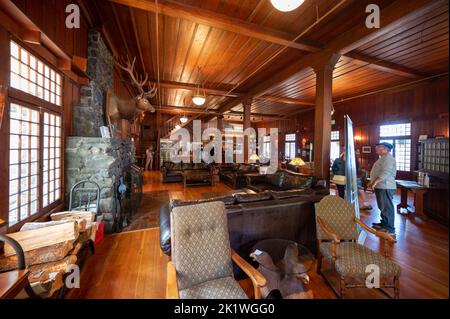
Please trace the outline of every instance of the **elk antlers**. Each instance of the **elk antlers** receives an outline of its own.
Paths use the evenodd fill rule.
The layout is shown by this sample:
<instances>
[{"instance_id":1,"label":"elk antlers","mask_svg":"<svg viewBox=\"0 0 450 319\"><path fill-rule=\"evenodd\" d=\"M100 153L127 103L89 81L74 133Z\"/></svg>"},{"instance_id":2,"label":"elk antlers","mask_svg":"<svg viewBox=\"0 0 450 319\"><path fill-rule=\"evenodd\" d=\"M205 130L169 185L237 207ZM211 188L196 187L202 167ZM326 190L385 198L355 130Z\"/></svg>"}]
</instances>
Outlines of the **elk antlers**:
<instances>
[{"instance_id":1,"label":"elk antlers","mask_svg":"<svg viewBox=\"0 0 450 319\"><path fill-rule=\"evenodd\" d=\"M131 63L131 61L127 55L127 61L123 65L120 61L116 61L116 63L120 68L128 73L132 81L132 84L137 87L140 93L140 98L151 98L155 96L157 89L156 84L152 84L149 91L144 91L144 86L148 84L148 75L147 73L143 76L135 74L135 70L136 56Z\"/></svg>"}]
</instances>

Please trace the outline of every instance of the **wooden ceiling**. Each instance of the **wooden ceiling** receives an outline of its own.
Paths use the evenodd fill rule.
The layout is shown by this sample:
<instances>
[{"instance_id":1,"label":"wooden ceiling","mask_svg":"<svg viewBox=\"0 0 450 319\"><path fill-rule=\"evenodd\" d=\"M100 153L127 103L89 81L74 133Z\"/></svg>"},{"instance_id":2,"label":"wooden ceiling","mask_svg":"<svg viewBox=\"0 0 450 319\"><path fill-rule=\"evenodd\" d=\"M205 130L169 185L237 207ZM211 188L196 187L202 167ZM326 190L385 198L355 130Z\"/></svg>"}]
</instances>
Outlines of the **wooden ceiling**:
<instances>
[{"instance_id":1,"label":"wooden ceiling","mask_svg":"<svg viewBox=\"0 0 450 319\"><path fill-rule=\"evenodd\" d=\"M149 0L78 0L89 16L93 27L102 27L109 44L116 55L138 57L138 71L148 73L151 79L159 85L159 93L153 104L173 113L178 108L185 107L192 111L199 109L242 112L242 106L231 101L246 95L275 74L279 74L310 54L321 50L339 36L366 19L365 6L371 2L380 5L383 22L383 9L397 1L391 0L306 0L301 7L291 13L283 13L274 9L268 0L181 0L177 1ZM413 20L399 25L388 32L354 48L340 59L334 72L333 98L337 101L382 88L393 86L448 72L448 42L449 36L448 1L434 1L433 8L418 15ZM313 107L315 96L315 74L311 68L306 68L277 83L253 100L252 113L257 115L282 116ZM198 83L202 83L208 97L204 108L193 107L192 96ZM428 1L411 0L403 1L405 6L422 4Z\"/></svg>"}]
</instances>

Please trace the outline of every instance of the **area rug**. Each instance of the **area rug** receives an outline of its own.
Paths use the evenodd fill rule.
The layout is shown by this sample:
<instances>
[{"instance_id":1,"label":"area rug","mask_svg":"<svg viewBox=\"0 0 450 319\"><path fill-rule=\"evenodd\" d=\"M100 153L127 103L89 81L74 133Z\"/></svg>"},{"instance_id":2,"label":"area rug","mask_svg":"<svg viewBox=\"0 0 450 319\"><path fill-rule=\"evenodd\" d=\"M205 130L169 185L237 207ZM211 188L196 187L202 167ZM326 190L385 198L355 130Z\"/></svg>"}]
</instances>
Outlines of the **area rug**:
<instances>
[{"instance_id":1,"label":"area rug","mask_svg":"<svg viewBox=\"0 0 450 319\"><path fill-rule=\"evenodd\" d=\"M164 190L165 191L157 191L145 193L143 195L141 205L136 214L132 218L130 225L129 225L123 229L123 232L132 231L150 228L159 227L159 220L160 208L166 203L170 200L168 191Z\"/></svg>"}]
</instances>

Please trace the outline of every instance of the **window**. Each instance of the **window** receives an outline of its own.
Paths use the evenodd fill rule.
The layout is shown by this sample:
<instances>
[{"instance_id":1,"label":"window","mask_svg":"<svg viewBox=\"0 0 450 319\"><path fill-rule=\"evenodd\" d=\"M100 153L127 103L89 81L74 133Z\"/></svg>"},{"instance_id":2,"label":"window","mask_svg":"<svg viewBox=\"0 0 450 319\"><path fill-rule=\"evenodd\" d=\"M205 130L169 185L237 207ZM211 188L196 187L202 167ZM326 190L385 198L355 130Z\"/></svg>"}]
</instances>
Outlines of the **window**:
<instances>
[{"instance_id":1,"label":"window","mask_svg":"<svg viewBox=\"0 0 450 319\"><path fill-rule=\"evenodd\" d=\"M285 138L285 159L287 160L291 160L295 158L296 156L296 134L287 134Z\"/></svg>"},{"instance_id":2,"label":"window","mask_svg":"<svg viewBox=\"0 0 450 319\"><path fill-rule=\"evenodd\" d=\"M332 163L336 158L339 158L340 154L340 138L339 131L332 131L331 134L331 140L330 155L330 159Z\"/></svg>"},{"instance_id":3,"label":"window","mask_svg":"<svg viewBox=\"0 0 450 319\"><path fill-rule=\"evenodd\" d=\"M61 76L50 67L13 41L10 42L11 54L10 86L16 89L32 95L53 104L60 106L62 105L62 81Z\"/></svg>"},{"instance_id":4,"label":"window","mask_svg":"<svg viewBox=\"0 0 450 319\"><path fill-rule=\"evenodd\" d=\"M59 199L60 199L61 189L61 167L60 169L61 161L61 117L48 113L44 113L43 156L43 197L42 199L44 208L45 207Z\"/></svg>"},{"instance_id":5,"label":"window","mask_svg":"<svg viewBox=\"0 0 450 319\"><path fill-rule=\"evenodd\" d=\"M271 147L270 140L270 136L264 136L263 139L263 150L262 154L264 158L270 159L271 153Z\"/></svg>"},{"instance_id":6,"label":"window","mask_svg":"<svg viewBox=\"0 0 450 319\"><path fill-rule=\"evenodd\" d=\"M403 124L384 125L380 126L380 142L387 142L393 145L392 155L395 157L397 165L397 170L402 171L411 171L411 123L405 123Z\"/></svg>"},{"instance_id":7,"label":"window","mask_svg":"<svg viewBox=\"0 0 450 319\"><path fill-rule=\"evenodd\" d=\"M54 207L61 198L62 192L62 169L61 164L62 142L62 117L52 105L62 106L62 77L50 67L13 41L10 42L11 62L11 86L17 90L11 98L9 106L9 216L9 226L13 226L31 217L48 211ZM24 96L29 94L35 97Z\"/></svg>"},{"instance_id":8,"label":"window","mask_svg":"<svg viewBox=\"0 0 450 319\"><path fill-rule=\"evenodd\" d=\"M13 225L37 213L38 212L39 172L38 165L39 157L38 153L39 147L39 137L40 121L38 111L33 110L16 104L10 104L10 144L9 151L10 155L9 170L9 224Z\"/></svg>"}]
</instances>

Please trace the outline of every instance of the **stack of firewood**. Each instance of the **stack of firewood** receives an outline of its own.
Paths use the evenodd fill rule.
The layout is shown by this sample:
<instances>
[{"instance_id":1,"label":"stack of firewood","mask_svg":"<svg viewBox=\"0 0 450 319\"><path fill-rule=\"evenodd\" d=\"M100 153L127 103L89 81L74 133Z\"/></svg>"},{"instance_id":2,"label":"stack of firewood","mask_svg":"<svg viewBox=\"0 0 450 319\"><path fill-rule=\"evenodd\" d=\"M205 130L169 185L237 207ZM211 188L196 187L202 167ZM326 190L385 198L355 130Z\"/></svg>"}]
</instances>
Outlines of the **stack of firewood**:
<instances>
[{"instance_id":1,"label":"stack of firewood","mask_svg":"<svg viewBox=\"0 0 450 319\"><path fill-rule=\"evenodd\" d=\"M77 264L77 255L89 239L94 239L98 223L94 222L95 214L91 212L63 212L50 215L53 221L38 223L28 223L23 226L19 232L8 234L8 236L16 240L21 246L24 252L27 268L30 272L29 277L29 282L35 293L44 298L50 297L64 285L63 279L65 274L70 272L70 265ZM17 269L17 254L10 245L4 244L4 254L0 256L0 272Z\"/></svg>"}]
</instances>

